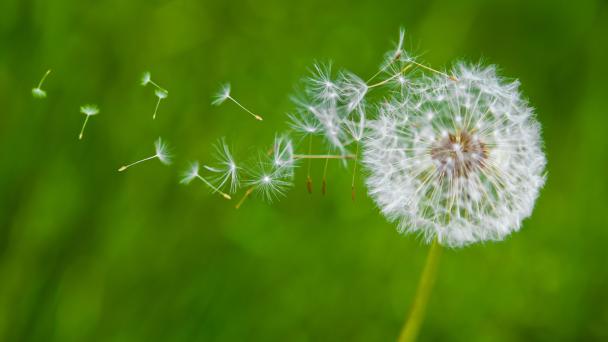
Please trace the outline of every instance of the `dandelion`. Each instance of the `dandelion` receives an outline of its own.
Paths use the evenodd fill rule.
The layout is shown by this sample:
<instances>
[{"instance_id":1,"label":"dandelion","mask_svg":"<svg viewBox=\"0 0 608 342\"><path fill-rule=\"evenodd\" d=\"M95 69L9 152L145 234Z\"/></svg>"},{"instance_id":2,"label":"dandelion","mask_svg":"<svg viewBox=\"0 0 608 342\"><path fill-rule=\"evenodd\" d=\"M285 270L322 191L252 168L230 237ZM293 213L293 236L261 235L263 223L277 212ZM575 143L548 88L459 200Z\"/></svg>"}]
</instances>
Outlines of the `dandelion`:
<instances>
[{"instance_id":1,"label":"dandelion","mask_svg":"<svg viewBox=\"0 0 608 342\"><path fill-rule=\"evenodd\" d=\"M254 173L251 179L247 180L246 184L250 186L265 199L270 202L280 197L285 196L287 189L292 186L292 182L293 174L286 173L282 167L278 167L273 163L269 163L266 161L261 160L258 165L258 169Z\"/></svg>"},{"instance_id":2,"label":"dandelion","mask_svg":"<svg viewBox=\"0 0 608 342\"><path fill-rule=\"evenodd\" d=\"M385 54L384 59L381 66L377 72L368 79L366 83L370 83L374 79L391 67L397 62L402 61L405 59L409 59L409 56L403 48L403 46L405 39L405 31L402 27L399 32L399 38L397 44L395 44L395 48L389 51Z\"/></svg>"},{"instance_id":3,"label":"dandelion","mask_svg":"<svg viewBox=\"0 0 608 342\"><path fill-rule=\"evenodd\" d=\"M145 72L144 72L141 78L141 85L145 87L146 86L149 84L151 84L158 90L165 91L163 92L168 93L168 91L164 88L160 86L151 79L151 73L147 71Z\"/></svg>"},{"instance_id":4,"label":"dandelion","mask_svg":"<svg viewBox=\"0 0 608 342\"><path fill-rule=\"evenodd\" d=\"M251 115L257 120L262 121L262 117L254 113L250 110L245 107L239 102L231 96L231 87L229 83L223 84L220 90L214 97L212 104L218 106L227 100L231 100L233 102L242 109Z\"/></svg>"},{"instance_id":5,"label":"dandelion","mask_svg":"<svg viewBox=\"0 0 608 342\"><path fill-rule=\"evenodd\" d=\"M46 91L45 91L41 88L45 80L51 72L50 68L49 70L46 71L46 72L41 79L39 83L36 87L32 89L32 95L36 98L46 98L47 94Z\"/></svg>"},{"instance_id":6,"label":"dandelion","mask_svg":"<svg viewBox=\"0 0 608 342\"><path fill-rule=\"evenodd\" d=\"M215 146L217 163L212 166L205 165L204 168L209 171L215 174L214 181L217 188L221 189L227 186L230 193L235 193L240 184L239 172L241 169L236 163L228 146L223 139Z\"/></svg>"},{"instance_id":7,"label":"dandelion","mask_svg":"<svg viewBox=\"0 0 608 342\"><path fill-rule=\"evenodd\" d=\"M370 195L387 218L398 223L398 231L420 235L424 241L432 243L409 316L400 334L399 341L413 341L417 336L435 277L442 245L449 247L462 247L478 242L502 240L511 233L519 230L524 219L531 215L538 194L545 181L544 169L546 162L541 145L540 126L527 102L520 95L518 82L506 82L496 74L495 68L458 64L453 70L452 77L439 73L423 77L412 84L407 96L401 92L381 106L377 119L371 121L364 145L364 162L369 172L367 183Z\"/></svg>"},{"instance_id":8,"label":"dandelion","mask_svg":"<svg viewBox=\"0 0 608 342\"><path fill-rule=\"evenodd\" d=\"M125 170L130 167L145 161L157 158L160 162L166 165L170 165L172 156L169 152L167 144L159 137L154 143L155 149L155 153L154 155L137 161L119 168L118 171L121 172Z\"/></svg>"},{"instance_id":9,"label":"dandelion","mask_svg":"<svg viewBox=\"0 0 608 342\"><path fill-rule=\"evenodd\" d=\"M519 230L522 220L530 215L540 189L544 183L545 158L541 146L540 129L531 109L518 91L518 82L506 83L496 75L494 66L485 68L460 64L453 70L460 82L453 82L440 75L423 79L419 88L413 90L414 98L404 99L404 106L388 114L383 114L371 124L370 134L365 141L365 163L371 174L367 182L372 196L385 215L398 223L400 232L420 234L427 243L436 240L439 244L451 247L460 247L477 242L503 239L512 232Z\"/></svg>"},{"instance_id":10,"label":"dandelion","mask_svg":"<svg viewBox=\"0 0 608 342\"><path fill-rule=\"evenodd\" d=\"M305 83L307 86L306 90L308 94L318 101L334 101L338 100L338 86L331 78L331 64L321 65L323 64L315 64L313 68L312 75L305 79Z\"/></svg>"},{"instance_id":11,"label":"dandelion","mask_svg":"<svg viewBox=\"0 0 608 342\"><path fill-rule=\"evenodd\" d=\"M275 137L273 148L273 157L272 162L275 169L275 173L283 174L289 176L293 177L295 165L294 153L292 141L285 135L280 135Z\"/></svg>"},{"instance_id":12,"label":"dandelion","mask_svg":"<svg viewBox=\"0 0 608 342\"><path fill-rule=\"evenodd\" d=\"M96 115L99 113L99 108L95 105L84 105L80 107L80 112L85 115L85 119L78 137L80 141L83 137L84 130L89 119L89 117Z\"/></svg>"},{"instance_id":13,"label":"dandelion","mask_svg":"<svg viewBox=\"0 0 608 342\"><path fill-rule=\"evenodd\" d=\"M219 194L226 199L230 200L231 196L223 192L206 179L201 176L199 172L199 163L194 161L190 166L181 179L180 183L184 184L188 184L192 182L192 180L197 179L201 180L203 183L213 190L213 192Z\"/></svg>"},{"instance_id":14,"label":"dandelion","mask_svg":"<svg viewBox=\"0 0 608 342\"><path fill-rule=\"evenodd\" d=\"M346 103L347 112L351 112L360 106L361 106L366 94L368 90L368 85L363 80L353 73L349 72L341 72L339 81L340 85L339 87L340 95L341 100Z\"/></svg>"},{"instance_id":15,"label":"dandelion","mask_svg":"<svg viewBox=\"0 0 608 342\"><path fill-rule=\"evenodd\" d=\"M293 153L293 147L291 142L286 136L276 136L270 158L268 155L261 155L257 164L250 172L250 177L244 183L249 187L245 194L236 206L237 210L244 203L245 199L255 192L259 194L270 203L277 198L284 196L286 192L293 184L295 161L297 158Z\"/></svg>"},{"instance_id":16,"label":"dandelion","mask_svg":"<svg viewBox=\"0 0 608 342\"><path fill-rule=\"evenodd\" d=\"M305 136L311 136L319 133L321 129L320 123L312 116L308 113L300 113L299 115L289 114L288 116L290 120L289 123L290 128L296 132L301 134Z\"/></svg>"},{"instance_id":17,"label":"dandelion","mask_svg":"<svg viewBox=\"0 0 608 342\"><path fill-rule=\"evenodd\" d=\"M158 98L153 115L153 121L156 117L157 113L161 100L167 98L168 94L168 92L164 90L160 89L156 89L155 92L156 97Z\"/></svg>"}]
</instances>

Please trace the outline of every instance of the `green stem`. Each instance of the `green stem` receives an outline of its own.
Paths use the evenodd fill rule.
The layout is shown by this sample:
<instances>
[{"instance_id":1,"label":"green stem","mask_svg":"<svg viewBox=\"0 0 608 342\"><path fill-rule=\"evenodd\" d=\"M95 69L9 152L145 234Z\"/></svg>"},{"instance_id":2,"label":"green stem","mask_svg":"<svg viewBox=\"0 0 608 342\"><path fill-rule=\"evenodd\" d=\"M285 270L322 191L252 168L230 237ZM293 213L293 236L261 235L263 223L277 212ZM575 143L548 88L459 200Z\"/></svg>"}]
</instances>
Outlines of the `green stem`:
<instances>
[{"instance_id":1,"label":"green stem","mask_svg":"<svg viewBox=\"0 0 608 342\"><path fill-rule=\"evenodd\" d=\"M40 81L37 88L41 88L41 87L43 83L47 77L51 72L50 68L49 70L46 71L46 72Z\"/></svg>"},{"instance_id":2,"label":"green stem","mask_svg":"<svg viewBox=\"0 0 608 342\"><path fill-rule=\"evenodd\" d=\"M439 258L441 254L441 247L435 238L430 248L427 258L418 286L415 298L409 313L409 316L402 329L399 337L398 342L412 342L416 340L419 331L425 315L426 308L436 277L439 262Z\"/></svg>"}]
</instances>

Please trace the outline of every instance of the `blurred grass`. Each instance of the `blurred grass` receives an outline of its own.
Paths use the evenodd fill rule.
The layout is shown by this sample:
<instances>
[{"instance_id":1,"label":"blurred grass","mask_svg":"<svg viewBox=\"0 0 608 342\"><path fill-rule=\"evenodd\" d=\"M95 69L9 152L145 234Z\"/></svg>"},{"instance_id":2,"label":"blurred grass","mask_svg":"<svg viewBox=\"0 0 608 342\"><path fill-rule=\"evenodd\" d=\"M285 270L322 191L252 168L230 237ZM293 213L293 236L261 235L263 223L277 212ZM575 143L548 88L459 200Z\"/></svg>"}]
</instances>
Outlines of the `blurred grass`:
<instances>
[{"instance_id":1,"label":"blurred grass","mask_svg":"<svg viewBox=\"0 0 608 342\"><path fill-rule=\"evenodd\" d=\"M0 341L243 341L394 341L412 298L427 249L413 237L399 236L364 196L361 182L357 202L350 202L350 180L334 164L330 169L329 196L307 195L302 172L288 198L272 205L250 200L239 212L196 183L186 188L177 184L178 171L191 159L209 160L212 142L225 135L243 158L272 139L274 131L284 129L284 112L293 109L288 96L314 60L328 60L362 75L371 75L401 25L408 30L409 45L433 66L443 66L458 58L499 64L504 75L519 78L543 125L550 175L532 216L520 231L504 242L445 252L420 341L505 341L608 340L607 252L608 156L606 102L608 11L606 1L394 1L380 2L316 1L287 3L279 1L145 1L3 0L0 6L0 302ZM170 169L154 161L119 175L115 169L129 160L152 153L154 139L160 135L170 141L179 159ZM255 122L232 106L210 107L210 96L224 80L233 82L233 94L265 117L264 123ZM150 120L155 100L151 90L137 85L142 71L151 70L153 79L169 89L169 98L161 104L157 121ZM84 141L76 141L82 118L77 107L88 102L98 103L102 112L89 123ZM50 97L41 101L31 98L30 91L48 67L54 69L44 86ZM323 163L313 165L317 191Z\"/></svg>"}]
</instances>

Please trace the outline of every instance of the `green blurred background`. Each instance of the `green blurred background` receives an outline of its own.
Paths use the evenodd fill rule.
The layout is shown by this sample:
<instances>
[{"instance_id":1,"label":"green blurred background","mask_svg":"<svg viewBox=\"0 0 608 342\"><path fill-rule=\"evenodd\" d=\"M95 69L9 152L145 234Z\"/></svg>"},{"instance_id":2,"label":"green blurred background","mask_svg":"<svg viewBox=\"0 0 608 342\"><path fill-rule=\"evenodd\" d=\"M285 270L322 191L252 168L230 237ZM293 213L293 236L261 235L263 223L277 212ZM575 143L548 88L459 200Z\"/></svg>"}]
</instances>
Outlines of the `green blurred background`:
<instances>
[{"instance_id":1,"label":"green blurred background","mask_svg":"<svg viewBox=\"0 0 608 342\"><path fill-rule=\"evenodd\" d=\"M414 237L403 237L379 214L359 183L359 198L352 203L348 173L331 164L327 197L318 193L322 163L312 165L316 193L307 195L302 171L288 197L271 205L252 199L236 212L231 203L209 194L202 184L178 185L179 173L189 160L210 161L213 142L225 135L241 160L271 140L275 131L285 128L285 112L293 108L288 95L315 60L328 60L362 75L372 75L402 25L408 32L407 44L433 66L442 67L458 58L499 64L504 75L519 78L543 125L549 176L534 213L520 231L501 243L489 243L445 252L420 341L587 341L608 339L608 181L608 118L607 114L608 4L604 1L342 1L151 1L1 0L0 15L0 341L393 341L397 336L412 299L428 248ZM153 161L120 174L115 170L124 163L153 153L153 140L160 135L169 140L178 158L170 168ZM233 95L265 117L261 124L229 104L212 108L209 97L223 81L233 82ZM145 69L170 92L155 121L150 118L156 101L151 89L137 84ZM83 141L76 140L83 118L78 106L90 102L99 104L102 113L90 120ZM54 69L45 85L48 99L33 99L30 91L48 67Z\"/></svg>"}]
</instances>

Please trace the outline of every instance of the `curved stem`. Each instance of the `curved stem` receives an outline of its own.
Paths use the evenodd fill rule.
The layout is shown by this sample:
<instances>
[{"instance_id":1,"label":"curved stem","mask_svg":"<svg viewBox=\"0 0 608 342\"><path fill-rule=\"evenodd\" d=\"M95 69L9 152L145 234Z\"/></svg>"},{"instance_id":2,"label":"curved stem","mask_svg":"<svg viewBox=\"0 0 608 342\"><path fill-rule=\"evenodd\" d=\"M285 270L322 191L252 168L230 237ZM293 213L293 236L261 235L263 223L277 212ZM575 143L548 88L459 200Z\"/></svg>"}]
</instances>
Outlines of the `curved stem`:
<instances>
[{"instance_id":1,"label":"curved stem","mask_svg":"<svg viewBox=\"0 0 608 342\"><path fill-rule=\"evenodd\" d=\"M155 108L153 115L153 121L156 117L157 113L160 103L162 99L159 97L156 105Z\"/></svg>"},{"instance_id":2,"label":"curved stem","mask_svg":"<svg viewBox=\"0 0 608 342\"><path fill-rule=\"evenodd\" d=\"M244 195L237 204L236 203L235 209L239 209L244 202L251 194L255 189L255 187L249 187L251 188L247 189Z\"/></svg>"},{"instance_id":3,"label":"curved stem","mask_svg":"<svg viewBox=\"0 0 608 342\"><path fill-rule=\"evenodd\" d=\"M408 318L401 331L398 342L412 342L416 340L418 333L423 322L427 304L436 278L439 260L441 253L441 247L435 238L432 243L426 261L418 286L415 298L409 313Z\"/></svg>"},{"instance_id":4,"label":"curved stem","mask_svg":"<svg viewBox=\"0 0 608 342\"><path fill-rule=\"evenodd\" d=\"M237 100L230 96L228 96L228 100L229 99L242 109L251 115L256 119L260 121L263 121L263 118L260 116L254 113L250 110L245 107L239 102Z\"/></svg>"},{"instance_id":5,"label":"curved stem","mask_svg":"<svg viewBox=\"0 0 608 342\"><path fill-rule=\"evenodd\" d=\"M41 88L41 87L43 83L47 77L51 72L50 68L49 70L46 71L46 72L40 81L37 88Z\"/></svg>"},{"instance_id":6,"label":"curved stem","mask_svg":"<svg viewBox=\"0 0 608 342\"><path fill-rule=\"evenodd\" d=\"M84 122L79 135L79 140L82 140L84 131L85 128L89 118L89 115L86 115Z\"/></svg>"}]
</instances>

